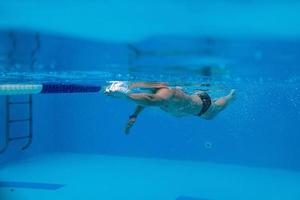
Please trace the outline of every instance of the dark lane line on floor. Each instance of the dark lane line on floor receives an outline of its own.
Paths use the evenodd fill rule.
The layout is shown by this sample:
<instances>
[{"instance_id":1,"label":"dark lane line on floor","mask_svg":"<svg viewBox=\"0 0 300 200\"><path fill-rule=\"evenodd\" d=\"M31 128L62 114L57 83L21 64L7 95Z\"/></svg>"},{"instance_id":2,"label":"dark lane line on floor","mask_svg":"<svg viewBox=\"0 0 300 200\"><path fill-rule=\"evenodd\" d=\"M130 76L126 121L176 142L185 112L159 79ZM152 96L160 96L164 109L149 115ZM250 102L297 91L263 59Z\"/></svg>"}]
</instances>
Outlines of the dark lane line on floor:
<instances>
[{"instance_id":1,"label":"dark lane line on floor","mask_svg":"<svg viewBox=\"0 0 300 200\"><path fill-rule=\"evenodd\" d=\"M50 190L57 190L65 186L66 185L58 184L45 183L29 182L24 182L6 181L0 181L0 188L22 188L33 189Z\"/></svg>"},{"instance_id":2,"label":"dark lane line on floor","mask_svg":"<svg viewBox=\"0 0 300 200\"><path fill-rule=\"evenodd\" d=\"M200 198L193 197L187 196L180 196L175 199L177 200L210 200L212 199Z\"/></svg>"}]
</instances>

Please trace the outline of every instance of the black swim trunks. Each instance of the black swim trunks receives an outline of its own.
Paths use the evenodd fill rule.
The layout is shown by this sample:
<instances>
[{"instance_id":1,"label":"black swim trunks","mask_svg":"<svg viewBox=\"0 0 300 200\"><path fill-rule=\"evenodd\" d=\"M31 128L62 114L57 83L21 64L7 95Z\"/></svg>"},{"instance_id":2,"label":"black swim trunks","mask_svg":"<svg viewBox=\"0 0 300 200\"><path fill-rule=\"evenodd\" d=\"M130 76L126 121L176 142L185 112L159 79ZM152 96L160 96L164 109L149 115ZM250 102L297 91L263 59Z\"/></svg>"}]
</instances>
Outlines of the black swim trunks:
<instances>
[{"instance_id":1,"label":"black swim trunks","mask_svg":"<svg viewBox=\"0 0 300 200\"><path fill-rule=\"evenodd\" d=\"M211 105L212 101L211 103L211 99L210 96L205 92L203 92L199 94L198 95L202 101L203 103L202 109L198 115L197 113L197 116L201 116L203 114L208 110Z\"/></svg>"}]
</instances>

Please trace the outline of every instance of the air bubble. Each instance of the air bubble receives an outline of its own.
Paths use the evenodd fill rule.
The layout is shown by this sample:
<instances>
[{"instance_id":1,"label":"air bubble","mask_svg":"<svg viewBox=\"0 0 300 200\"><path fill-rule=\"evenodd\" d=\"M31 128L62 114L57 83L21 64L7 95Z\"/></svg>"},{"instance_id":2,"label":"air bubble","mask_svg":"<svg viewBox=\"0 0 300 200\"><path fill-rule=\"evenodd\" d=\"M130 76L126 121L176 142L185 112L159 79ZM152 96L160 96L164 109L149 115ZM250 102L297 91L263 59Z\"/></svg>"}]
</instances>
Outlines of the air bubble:
<instances>
[{"instance_id":1,"label":"air bubble","mask_svg":"<svg viewBox=\"0 0 300 200\"><path fill-rule=\"evenodd\" d=\"M205 142L204 145L205 148L208 149L212 149L213 146L211 142Z\"/></svg>"}]
</instances>

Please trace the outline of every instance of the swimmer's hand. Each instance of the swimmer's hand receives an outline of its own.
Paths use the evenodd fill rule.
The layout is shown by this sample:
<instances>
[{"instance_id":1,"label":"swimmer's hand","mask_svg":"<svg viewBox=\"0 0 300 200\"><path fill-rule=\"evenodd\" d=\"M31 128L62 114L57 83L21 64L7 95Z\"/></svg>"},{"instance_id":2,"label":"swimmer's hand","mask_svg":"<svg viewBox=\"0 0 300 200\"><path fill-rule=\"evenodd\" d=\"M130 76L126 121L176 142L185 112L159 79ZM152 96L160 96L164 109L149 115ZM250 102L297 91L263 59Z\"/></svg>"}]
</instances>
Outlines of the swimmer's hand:
<instances>
[{"instance_id":1,"label":"swimmer's hand","mask_svg":"<svg viewBox=\"0 0 300 200\"><path fill-rule=\"evenodd\" d=\"M127 136L130 132L131 127L133 126L136 121L136 117L130 117L130 118L127 123L125 129L125 133Z\"/></svg>"},{"instance_id":2,"label":"swimmer's hand","mask_svg":"<svg viewBox=\"0 0 300 200\"><path fill-rule=\"evenodd\" d=\"M125 130L125 134L129 134L131 128L134 124L135 123L137 118L140 113L144 108L143 106L138 105L135 110L133 114L129 116L129 119L126 125Z\"/></svg>"}]
</instances>

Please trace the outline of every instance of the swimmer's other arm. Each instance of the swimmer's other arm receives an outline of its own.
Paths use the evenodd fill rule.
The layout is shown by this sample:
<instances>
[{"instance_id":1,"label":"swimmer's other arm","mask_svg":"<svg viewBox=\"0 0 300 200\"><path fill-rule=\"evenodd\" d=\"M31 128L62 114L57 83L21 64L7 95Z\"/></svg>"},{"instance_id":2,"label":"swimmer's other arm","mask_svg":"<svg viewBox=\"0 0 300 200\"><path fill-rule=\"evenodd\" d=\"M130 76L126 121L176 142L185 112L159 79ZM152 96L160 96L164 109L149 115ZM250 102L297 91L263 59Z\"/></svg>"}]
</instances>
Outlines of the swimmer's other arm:
<instances>
[{"instance_id":1,"label":"swimmer's other arm","mask_svg":"<svg viewBox=\"0 0 300 200\"><path fill-rule=\"evenodd\" d=\"M125 130L125 134L129 134L131 128L134 124L135 123L137 118L140 113L145 107L140 105L138 105L135 110L133 114L129 116L129 119L126 125Z\"/></svg>"}]
</instances>

